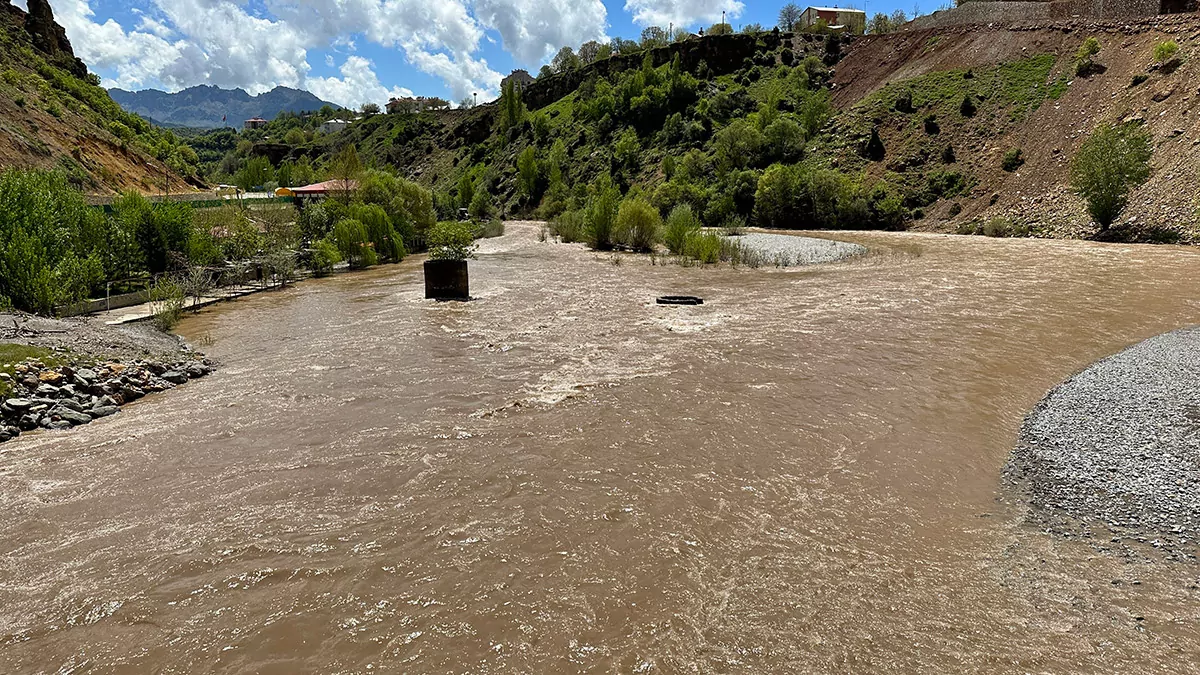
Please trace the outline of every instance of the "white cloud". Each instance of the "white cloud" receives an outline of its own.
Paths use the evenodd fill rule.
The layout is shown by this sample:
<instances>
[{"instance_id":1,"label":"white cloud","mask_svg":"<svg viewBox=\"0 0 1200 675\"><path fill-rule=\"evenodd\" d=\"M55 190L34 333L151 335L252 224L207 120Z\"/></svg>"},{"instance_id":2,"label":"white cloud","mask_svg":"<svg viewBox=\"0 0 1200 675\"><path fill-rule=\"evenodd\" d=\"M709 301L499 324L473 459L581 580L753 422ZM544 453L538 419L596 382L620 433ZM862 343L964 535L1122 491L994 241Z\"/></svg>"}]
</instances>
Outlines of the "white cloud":
<instances>
[{"instance_id":1,"label":"white cloud","mask_svg":"<svg viewBox=\"0 0 1200 675\"><path fill-rule=\"evenodd\" d=\"M370 61L360 56L349 56L340 68L341 77L307 78L306 83L307 89L323 100L339 104L348 108L356 109L365 103L385 104L389 98L413 96L413 91L399 87L388 88L381 84Z\"/></svg>"},{"instance_id":2,"label":"white cloud","mask_svg":"<svg viewBox=\"0 0 1200 675\"><path fill-rule=\"evenodd\" d=\"M602 0L475 0L475 15L482 24L500 33L505 48L522 64L532 66L548 60L563 46L577 47L588 40L605 38L607 26L607 12Z\"/></svg>"},{"instance_id":3,"label":"white cloud","mask_svg":"<svg viewBox=\"0 0 1200 675\"><path fill-rule=\"evenodd\" d=\"M722 11L726 11L726 20L739 17L745 5L737 0L627 0L624 9L632 14L634 23L644 26L659 26L666 27L673 23L676 27L686 27L717 22L721 19Z\"/></svg>"},{"instance_id":4,"label":"white cloud","mask_svg":"<svg viewBox=\"0 0 1200 675\"><path fill-rule=\"evenodd\" d=\"M99 23L92 6L99 0L52 0L57 19L64 26L80 57L93 68L116 74L105 83L126 88L158 87L171 91L199 84L244 88L253 95L280 85L330 92L329 100L347 104L374 101L408 90L383 85L367 59L348 57L340 69L341 77L310 77L309 50L333 48L345 52L355 52L358 37L387 48L394 48L418 70L442 78L454 98L478 91L482 97L495 94L501 77L478 55L485 28L471 15L463 0L270 0L249 10L250 0L152 0L146 11L134 10L141 21L130 31L111 18ZM601 7L599 0L585 0Z\"/></svg>"}]
</instances>

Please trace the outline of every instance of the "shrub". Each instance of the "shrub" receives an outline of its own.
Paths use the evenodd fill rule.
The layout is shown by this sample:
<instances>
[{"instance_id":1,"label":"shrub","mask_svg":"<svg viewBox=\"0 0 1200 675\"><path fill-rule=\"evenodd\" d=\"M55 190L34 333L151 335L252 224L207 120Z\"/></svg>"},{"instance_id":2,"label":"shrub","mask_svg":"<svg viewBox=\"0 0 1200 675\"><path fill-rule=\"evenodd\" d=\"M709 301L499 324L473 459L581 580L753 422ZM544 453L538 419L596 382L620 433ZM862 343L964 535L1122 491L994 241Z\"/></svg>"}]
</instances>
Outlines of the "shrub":
<instances>
[{"instance_id":1,"label":"shrub","mask_svg":"<svg viewBox=\"0 0 1200 675\"><path fill-rule=\"evenodd\" d=\"M1149 76L1143 73L1134 75L1131 79L1130 88L1135 87L1145 82L1149 79Z\"/></svg>"},{"instance_id":2,"label":"shrub","mask_svg":"<svg viewBox=\"0 0 1200 675\"><path fill-rule=\"evenodd\" d=\"M980 232L985 236L992 237L1024 237L1029 236L1031 229L1026 223L999 216L993 218L983 225Z\"/></svg>"},{"instance_id":3,"label":"shrub","mask_svg":"<svg viewBox=\"0 0 1200 675\"><path fill-rule=\"evenodd\" d=\"M175 280L167 276L162 276L149 288L149 299L153 314L152 321L156 328L165 332L174 329L178 324L182 317L185 299L185 292L183 286Z\"/></svg>"},{"instance_id":4,"label":"shrub","mask_svg":"<svg viewBox=\"0 0 1200 675\"><path fill-rule=\"evenodd\" d=\"M705 264L713 264L720 261L723 247L723 238L714 232L696 230L691 232L687 235L682 253L688 257Z\"/></svg>"},{"instance_id":5,"label":"shrub","mask_svg":"<svg viewBox=\"0 0 1200 675\"><path fill-rule=\"evenodd\" d=\"M946 145L941 154L941 161L946 164L956 163L956 156L952 145Z\"/></svg>"},{"instance_id":6,"label":"shrub","mask_svg":"<svg viewBox=\"0 0 1200 675\"><path fill-rule=\"evenodd\" d=\"M477 239L486 238L493 238L502 236L505 232L505 225L501 220L497 219L478 224L475 229L475 236Z\"/></svg>"},{"instance_id":7,"label":"shrub","mask_svg":"<svg viewBox=\"0 0 1200 675\"><path fill-rule=\"evenodd\" d=\"M468 214L472 219L479 220L489 220L493 217L494 209L490 194L484 189L476 190L468 208Z\"/></svg>"},{"instance_id":8,"label":"shrub","mask_svg":"<svg viewBox=\"0 0 1200 675\"><path fill-rule=\"evenodd\" d=\"M1009 172L1014 172L1025 163L1021 148L1014 148L1007 151L1003 156L1001 166L1004 171Z\"/></svg>"},{"instance_id":9,"label":"shrub","mask_svg":"<svg viewBox=\"0 0 1200 675\"><path fill-rule=\"evenodd\" d=\"M1100 45L1098 41L1095 37L1089 37L1082 44L1075 54L1075 71L1077 76L1086 77L1096 70L1096 66L1093 57L1100 52Z\"/></svg>"},{"instance_id":10,"label":"shrub","mask_svg":"<svg viewBox=\"0 0 1200 675\"><path fill-rule=\"evenodd\" d=\"M613 244L615 224L618 210L620 205L620 192L606 175L599 180L594 192L588 200L585 215L585 225L584 234L588 243L593 249L602 250L610 249Z\"/></svg>"},{"instance_id":11,"label":"shrub","mask_svg":"<svg viewBox=\"0 0 1200 675\"><path fill-rule=\"evenodd\" d=\"M1149 163L1153 153L1149 133L1135 124L1103 126L1086 139L1071 163L1071 186L1087 203L1089 213L1104 231L1111 225L1127 203L1129 190L1146 181L1150 174Z\"/></svg>"},{"instance_id":12,"label":"shrub","mask_svg":"<svg viewBox=\"0 0 1200 675\"><path fill-rule=\"evenodd\" d=\"M660 238L662 221L658 211L644 198L636 197L621 201L616 220L616 227L619 239L623 244L636 251L650 251Z\"/></svg>"},{"instance_id":13,"label":"shrub","mask_svg":"<svg viewBox=\"0 0 1200 675\"><path fill-rule=\"evenodd\" d=\"M974 116L977 111L976 105L971 95L967 93L964 97L960 105L960 113L965 117L969 118Z\"/></svg>"},{"instance_id":14,"label":"shrub","mask_svg":"<svg viewBox=\"0 0 1200 675\"><path fill-rule=\"evenodd\" d=\"M474 228L468 223L454 222L442 222L434 226L428 233L427 238L430 251L429 256L430 260L464 260L475 258L476 249Z\"/></svg>"},{"instance_id":15,"label":"shrub","mask_svg":"<svg viewBox=\"0 0 1200 675\"><path fill-rule=\"evenodd\" d=\"M314 275L320 277L331 274L335 265L343 260L337 245L328 239L322 239L314 244L311 254L309 266Z\"/></svg>"},{"instance_id":16,"label":"shrub","mask_svg":"<svg viewBox=\"0 0 1200 675\"><path fill-rule=\"evenodd\" d=\"M682 254L688 238L692 233L699 231L700 224L691 207L687 205L679 205L672 210L666 220L663 236L663 240L669 251L674 254Z\"/></svg>"},{"instance_id":17,"label":"shrub","mask_svg":"<svg viewBox=\"0 0 1200 675\"><path fill-rule=\"evenodd\" d=\"M1171 60L1179 52L1179 46L1174 40L1167 40L1156 44L1154 48L1154 60L1160 64L1164 64Z\"/></svg>"},{"instance_id":18,"label":"shrub","mask_svg":"<svg viewBox=\"0 0 1200 675\"><path fill-rule=\"evenodd\" d=\"M583 242L586 237L585 233L586 219L583 210L570 210L563 213L551 223L550 228L552 233L566 243Z\"/></svg>"}]
</instances>

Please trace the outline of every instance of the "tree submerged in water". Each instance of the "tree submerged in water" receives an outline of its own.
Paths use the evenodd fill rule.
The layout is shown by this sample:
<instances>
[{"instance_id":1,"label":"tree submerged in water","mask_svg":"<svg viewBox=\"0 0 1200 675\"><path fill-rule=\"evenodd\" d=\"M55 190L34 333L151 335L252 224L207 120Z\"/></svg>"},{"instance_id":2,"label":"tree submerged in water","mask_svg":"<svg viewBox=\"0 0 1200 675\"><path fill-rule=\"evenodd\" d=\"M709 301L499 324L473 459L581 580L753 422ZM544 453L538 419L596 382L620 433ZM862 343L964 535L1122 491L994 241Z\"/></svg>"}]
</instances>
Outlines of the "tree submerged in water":
<instances>
[{"instance_id":1,"label":"tree submerged in water","mask_svg":"<svg viewBox=\"0 0 1200 675\"><path fill-rule=\"evenodd\" d=\"M475 243L474 230L470 223L456 222L444 222L436 225L428 233L427 240L429 247L429 260L462 261L475 258L478 247Z\"/></svg>"}]
</instances>

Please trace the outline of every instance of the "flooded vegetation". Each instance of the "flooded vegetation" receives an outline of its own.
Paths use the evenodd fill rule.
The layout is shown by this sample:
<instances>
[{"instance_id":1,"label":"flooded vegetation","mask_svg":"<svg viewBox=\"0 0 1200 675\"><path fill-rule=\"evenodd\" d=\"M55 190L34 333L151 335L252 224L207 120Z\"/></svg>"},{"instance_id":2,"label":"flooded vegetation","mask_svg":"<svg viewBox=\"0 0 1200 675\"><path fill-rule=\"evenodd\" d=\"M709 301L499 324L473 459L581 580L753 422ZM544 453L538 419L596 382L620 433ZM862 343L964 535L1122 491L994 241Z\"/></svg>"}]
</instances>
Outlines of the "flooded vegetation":
<instances>
[{"instance_id":1,"label":"flooded vegetation","mask_svg":"<svg viewBox=\"0 0 1200 675\"><path fill-rule=\"evenodd\" d=\"M1200 256L1185 248L884 233L838 235L870 251L847 261L805 268L652 265L650 256L590 253L583 246L540 241L536 224L509 223L505 236L483 241L471 267L472 303L424 301L419 260L318 280L186 316L179 328L222 365L213 375L69 433L34 433L4 444L0 461L0 672L988 672L1189 670L1200 643L1194 566L1143 556L1108 556L1090 542L1042 533L1002 488L1001 474L1027 411L1052 387L1096 360L1158 333L1196 323ZM701 307L656 306L655 296L701 295Z\"/></svg>"}]
</instances>

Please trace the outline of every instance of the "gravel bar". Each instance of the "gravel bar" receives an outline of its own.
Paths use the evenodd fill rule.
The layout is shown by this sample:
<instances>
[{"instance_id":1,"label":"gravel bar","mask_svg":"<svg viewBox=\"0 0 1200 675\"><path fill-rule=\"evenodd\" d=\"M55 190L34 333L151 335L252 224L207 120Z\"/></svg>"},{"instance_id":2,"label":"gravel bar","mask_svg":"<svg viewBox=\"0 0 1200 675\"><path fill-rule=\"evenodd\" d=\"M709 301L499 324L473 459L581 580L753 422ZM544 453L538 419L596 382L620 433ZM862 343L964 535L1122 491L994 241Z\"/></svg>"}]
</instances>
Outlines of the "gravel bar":
<instances>
[{"instance_id":1,"label":"gravel bar","mask_svg":"<svg viewBox=\"0 0 1200 675\"><path fill-rule=\"evenodd\" d=\"M795 265L807 265L833 262L867 253L866 247L857 244L807 237L776 234L752 233L730 238L746 247L756 250L766 258L768 262L784 266Z\"/></svg>"},{"instance_id":2,"label":"gravel bar","mask_svg":"<svg viewBox=\"0 0 1200 675\"><path fill-rule=\"evenodd\" d=\"M1157 336L1098 362L1052 390L1027 417L1005 472L1006 480L1031 507L1029 518L1048 530L1069 536L1102 539L1100 548L1111 549L1120 542L1149 544L1171 558L1194 559L1200 535L1200 328L1189 328Z\"/></svg>"}]
</instances>

